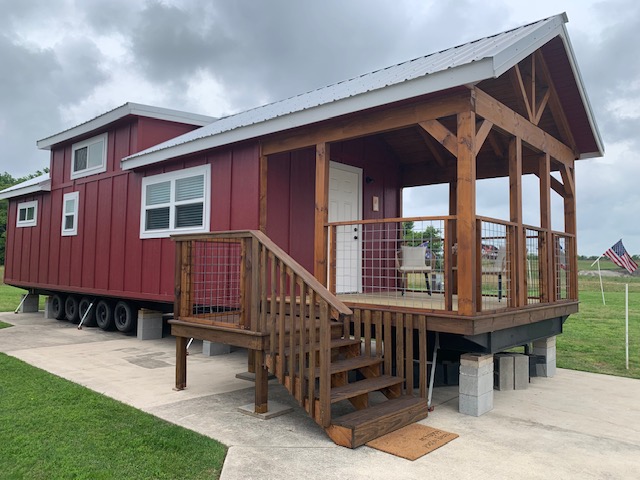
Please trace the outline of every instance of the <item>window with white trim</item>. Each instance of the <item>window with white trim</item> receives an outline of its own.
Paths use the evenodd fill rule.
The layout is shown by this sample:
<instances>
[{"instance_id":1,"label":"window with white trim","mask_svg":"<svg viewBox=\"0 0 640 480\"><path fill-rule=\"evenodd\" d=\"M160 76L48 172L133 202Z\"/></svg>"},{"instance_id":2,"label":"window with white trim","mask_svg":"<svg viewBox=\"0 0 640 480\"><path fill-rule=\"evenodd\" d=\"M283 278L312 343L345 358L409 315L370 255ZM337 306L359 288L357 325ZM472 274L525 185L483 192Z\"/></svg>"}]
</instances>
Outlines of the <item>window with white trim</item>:
<instances>
[{"instance_id":1,"label":"window with white trim","mask_svg":"<svg viewBox=\"0 0 640 480\"><path fill-rule=\"evenodd\" d=\"M72 145L72 152L71 179L78 178L99 173L106 171L107 132L103 134Z\"/></svg>"},{"instance_id":2,"label":"window with white trim","mask_svg":"<svg viewBox=\"0 0 640 480\"><path fill-rule=\"evenodd\" d=\"M37 201L31 201L27 202L19 203L17 207L18 211L16 225L18 227L32 227L37 225Z\"/></svg>"},{"instance_id":3,"label":"window with white trim","mask_svg":"<svg viewBox=\"0 0 640 480\"><path fill-rule=\"evenodd\" d=\"M61 236L70 236L77 235L78 225L79 192L78 191L64 194L63 199L62 222L62 227Z\"/></svg>"},{"instance_id":4,"label":"window with white trim","mask_svg":"<svg viewBox=\"0 0 640 480\"><path fill-rule=\"evenodd\" d=\"M196 233L209 231L210 203L210 164L143 178L142 185L140 238L156 238L167 237L174 233Z\"/></svg>"}]
</instances>

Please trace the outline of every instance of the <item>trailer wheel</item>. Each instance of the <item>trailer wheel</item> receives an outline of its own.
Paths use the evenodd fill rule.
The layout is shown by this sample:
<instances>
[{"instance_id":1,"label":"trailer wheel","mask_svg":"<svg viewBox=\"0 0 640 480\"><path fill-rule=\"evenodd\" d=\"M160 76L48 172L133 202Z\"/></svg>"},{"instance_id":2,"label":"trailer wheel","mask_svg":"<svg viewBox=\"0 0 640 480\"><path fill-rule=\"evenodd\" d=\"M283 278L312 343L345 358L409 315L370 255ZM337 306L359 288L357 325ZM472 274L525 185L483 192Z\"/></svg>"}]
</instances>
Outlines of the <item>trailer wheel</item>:
<instances>
[{"instance_id":1,"label":"trailer wheel","mask_svg":"<svg viewBox=\"0 0 640 480\"><path fill-rule=\"evenodd\" d=\"M96 327L96 318L95 314L96 308L95 300L93 301L94 305L92 305L92 300L87 297L83 297L80 301L78 306L79 310L79 316L80 320L82 320L90 306L91 308L84 321L83 324L90 327Z\"/></svg>"},{"instance_id":2,"label":"trailer wheel","mask_svg":"<svg viewBox=\"0 0 640 480\"><path fill-rule=\"evenodd\" d=\"M123 333L131 332L136 327L137 315L137 311L127 302L119 300L114 309L114 316L116 328Z\"/></svg>"},{"instance_id":3,"label":"trailer wheel","mask_svg":"<svg viewBox=\"0 0 640 480\"><path fill-rule=\"evenodd\" d=\"M100 300L95 307L95 317L98 327L105 331L112 330L114 327L113 309L111 303L106 300Z\"/></svg>"},{"instance_id":4,"label":"trailer wheel","mask_svg":"<svg viewBox=\"0 0 640 480\"><path fill-rule=\"evenodd\" d=\"M62 320L65 319L65 301L63 295L59 294L55 294L51 296L50 303L51 313L53 317L58 320Z\"/></svg>"},{"instance_id":5,"label":"trailer wheel","mask_svg":"<svg viewBox=\"0 0 640 480\"><path fill-rule=\"evenodd\" d=\"M79 304L78 297L74 295L69 295L65 301L65 317L69 322L77 324L79 321Z\"/></svg>"}]
</instances>

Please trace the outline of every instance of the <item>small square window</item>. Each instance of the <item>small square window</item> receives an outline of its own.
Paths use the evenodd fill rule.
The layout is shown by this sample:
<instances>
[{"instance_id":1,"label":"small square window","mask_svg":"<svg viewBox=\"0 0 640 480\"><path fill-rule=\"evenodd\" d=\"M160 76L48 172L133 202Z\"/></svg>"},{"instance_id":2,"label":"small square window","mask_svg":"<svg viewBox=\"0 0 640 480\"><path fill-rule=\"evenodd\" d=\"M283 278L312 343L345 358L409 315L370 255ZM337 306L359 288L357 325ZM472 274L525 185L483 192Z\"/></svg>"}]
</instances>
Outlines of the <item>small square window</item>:
<instances>
[{"instance_id":1,"label":"small square window","mask_svg":"<svg viewBox=\"0 0 640 480\"><path fill-rule=\"evenodd\" d=\"M71 179L78 178L106 171L106 149L108 136L106 133L77 143L72 146L72 158Z\"/></svg>"},{"instance_id":2,"label":"small square window","mask_svg":"<svg viewBox=\"0 0 640 480\"><path fill-rule=\"evenodd\" d=\"M78 221L78 214L79 192L72 192L64 195L63 200L62 227L61 236L70 236L77 235Z\"/></svg>"},{"instance_id":3,"label":"small square window","mask_svg":"<svg viewBox=\"0 0 640 480\"><path fill-rule=\"evenodd\" d=\"M37 201L31 201L29 202L25 202L18 204L18 208L16 226L19 227L32 227L37 225Z\"/></svg>"}]
</instances>

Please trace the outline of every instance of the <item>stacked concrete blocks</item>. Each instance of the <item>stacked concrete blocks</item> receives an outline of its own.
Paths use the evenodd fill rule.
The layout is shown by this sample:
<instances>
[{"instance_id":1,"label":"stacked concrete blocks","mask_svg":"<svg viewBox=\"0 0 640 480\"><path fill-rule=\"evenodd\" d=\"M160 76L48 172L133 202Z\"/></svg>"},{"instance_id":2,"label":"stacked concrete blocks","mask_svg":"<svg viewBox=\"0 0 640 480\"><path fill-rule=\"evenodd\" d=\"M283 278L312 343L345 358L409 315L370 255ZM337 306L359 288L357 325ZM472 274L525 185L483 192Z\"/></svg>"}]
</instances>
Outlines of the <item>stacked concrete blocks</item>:
<instances>
[{"instance_id":1,"label":"stacked concrete blocks","mask_svg":"<svg viewBox=\"0 0 640 480\"><path fill-rule=\"evenodd\" d=\"M475 416L479 416L493 409L494 362L492 355L475 354L471 353L462 355L460 361L459 392L459 412L465 414Z\"/></svg>"},{"instance_id":2,"label":"stacked concrete blocks","mask_svg":"<svg viewBox=\"0 0 640 480\"><path fill-rule=\"evenodd\" d=\"M529 357L522 354L514 353L499 353L494 356L494 388L497 390L520 390L528 388L529 380Z\"/></svg>"},{"instance_id":3,"label":"stacked concrete blocks","mask_svg":"<svg viewBox=\"0 0 640 480\"><path fill-rule=\"evenodd\" d=\"M137 340L146 340L161 339L163 334L163 323L162 312L145 309L140 309L138 313L137 328Z\"/></svg>"},{"instance_id":4,"label":"stacked concrete blocks","mask_svg":"<svg viewBox=\"0 0 640 480\"><path fill-rule=\"evenodd\" d=\"M537 372L537 376L544 377L554 377L556 370L556 337L554 336L532 342L533 344L533 353L544 357L545 359L544 363L540 363L536 365Z\"/></svg>"},{"instance_id":5,"label":"stacked concrete blocks","mask_svg":"<svg viewBox=\"0 0 640 480\"><path fill-rule=\"evenodd\" d=\"M212 342L204 340L202 348L202 354L206 356L214 356L228 354L231 352L231 346L222 343Z\"/></svg>"},{"instance_id":6,"label":"stacked concrete blocks","mask_svg":"<svg viewBox=\"0 0 640 480\"><path fill-rule=\"evenodd\" d=\"M22 295L21 304L19 311L21 313L34 313L38 312L39 306L39 295L35 294L26 294Z\"/></svg>"}]
</instances>

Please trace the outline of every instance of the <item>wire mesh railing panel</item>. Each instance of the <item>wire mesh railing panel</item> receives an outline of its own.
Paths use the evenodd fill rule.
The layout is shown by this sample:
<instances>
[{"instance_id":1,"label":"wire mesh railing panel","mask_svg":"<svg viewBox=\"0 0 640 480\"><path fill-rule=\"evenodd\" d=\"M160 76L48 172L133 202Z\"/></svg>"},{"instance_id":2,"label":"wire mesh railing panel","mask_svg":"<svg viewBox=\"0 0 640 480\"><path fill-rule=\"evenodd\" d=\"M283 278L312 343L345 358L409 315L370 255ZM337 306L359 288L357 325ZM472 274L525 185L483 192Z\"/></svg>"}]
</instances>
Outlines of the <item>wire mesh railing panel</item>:
<instances>
[{"instance_id":1,"label":"wire mesh railing panel","mask_svg":"<svg viewBox=\"0 0 640 480\"><path fill-rule=\"evenodd\" d=\"M481 269L480 275L481 289L481 307L482 311L507 308L510 304L511 292L511 263L513 258L508 225L500 223L481 220L481 227L480 261Z\"/></svg>"},{"instance_id":2,"label":"wire mesh railing panel","mask_svg":"<svg viewBox=\"0 0 640 480\"><path fill-rule=\"evenodd\" d=\"M192 245L191 272L191 314L197 318L232 324L238 323L242 305L241 290L241 283L243 275L243 245L242 240L232 239L217 239L209 241L194 241Z\"/></svg>"},{"instance_id":3,"label":"wire mesh railing panel","mask_svg":"<svg viewBox=\"0 0 640 480\"><path fill-rule=\"evenodd\" d=\"M544 235L544 231L532 228L525 228L525 247L526 269L525 282L526 280L526 301L528 305L533 304L540 303L542 296L542 279L543 273L541 261L541 254L542 256L541 246L543 243L540 236Z\"/></svg>"},{"instance_id":4,"label":"wire mesh railing panel","mask_svg":"<svg viewBox=\"0 0 640 480\"><path fill-rule=\"evenodd\" d=\"M444 309L444 265L445 219L415 219L408 221L370 221L331 225L332 245L330 253L330 286L343 300L384 305L434 309Z\"/></svg>"},{"instance_id":5,"label":"wire mesh railing panel","mask_svg":"<svg viewBox=\"0 0 640 480\"><path fill-rule=\"evenodd\" d=\"M554 240L553 244L554 252L555 292L556 300L574 299L571 289L571 275L572 277L570 256L572 251L572 244L573 238L559 234L553 234Z\"/></svg>"}]
</instances>

